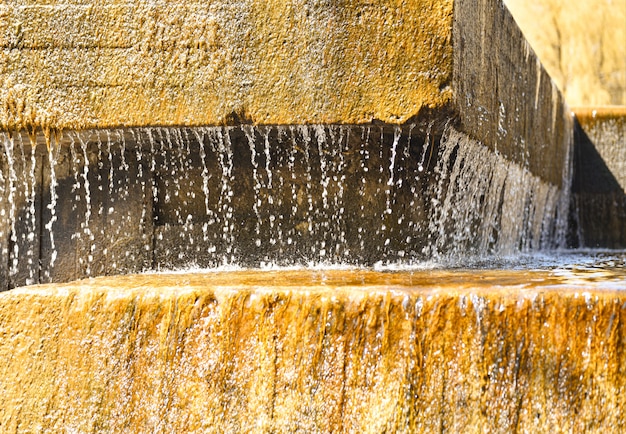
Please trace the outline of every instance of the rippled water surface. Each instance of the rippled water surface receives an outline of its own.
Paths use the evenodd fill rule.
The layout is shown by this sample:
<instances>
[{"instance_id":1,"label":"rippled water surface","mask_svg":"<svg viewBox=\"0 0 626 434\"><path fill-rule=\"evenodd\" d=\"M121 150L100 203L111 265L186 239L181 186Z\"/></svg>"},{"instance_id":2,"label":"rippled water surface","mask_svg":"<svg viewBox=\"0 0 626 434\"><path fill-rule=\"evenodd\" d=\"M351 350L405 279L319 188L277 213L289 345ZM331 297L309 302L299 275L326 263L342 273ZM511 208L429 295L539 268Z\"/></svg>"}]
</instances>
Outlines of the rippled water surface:
<instances>
[{"instance_id":1,"label":"rippled water surface","mask_svg":"<svg viewBox=\"0 0 626 434\"><path fill-rule=\"evenodd\" d=\"M420 263L409 265L380 264L370 268L357 268L346 266L317 264L307 268L285 268L241 269L233 268L168 270L159 272L135 275L92 278L68 284L44 285L50 287L130 289L153 288L207 288L290 289L298 288L327 290L331 288L343 289L356 288L406 290L485 290L498 289L511 290L546 289L583 290L588 289L605 290L626 290L626 252L570 251L551 254L518 255L514 257L479 259L461 264Z\"/></svg>"}]
</instances>

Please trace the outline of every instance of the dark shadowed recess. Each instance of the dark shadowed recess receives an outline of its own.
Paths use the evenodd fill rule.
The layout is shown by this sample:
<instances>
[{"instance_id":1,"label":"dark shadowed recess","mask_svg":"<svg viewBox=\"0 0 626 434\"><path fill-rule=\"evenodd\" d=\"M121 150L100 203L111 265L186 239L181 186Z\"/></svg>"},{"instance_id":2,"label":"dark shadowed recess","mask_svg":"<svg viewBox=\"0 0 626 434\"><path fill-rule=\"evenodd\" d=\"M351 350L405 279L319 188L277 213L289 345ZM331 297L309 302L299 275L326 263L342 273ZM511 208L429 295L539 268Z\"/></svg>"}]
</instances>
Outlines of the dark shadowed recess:
<instances>
[{"instance_id":1,"label":"dark shadowed recess","mask_svg":"<svg viewBox=\"0 0 626 434\"><path fill-rule=\"evenodd\" d=\"M585 247L618 249L626 247L626 195L623 189L605 162L592 141L576 120L575 131L574 160L574 173L572 185L572 190L570 243L571 247Z\"/></svg>"}]
</instances>

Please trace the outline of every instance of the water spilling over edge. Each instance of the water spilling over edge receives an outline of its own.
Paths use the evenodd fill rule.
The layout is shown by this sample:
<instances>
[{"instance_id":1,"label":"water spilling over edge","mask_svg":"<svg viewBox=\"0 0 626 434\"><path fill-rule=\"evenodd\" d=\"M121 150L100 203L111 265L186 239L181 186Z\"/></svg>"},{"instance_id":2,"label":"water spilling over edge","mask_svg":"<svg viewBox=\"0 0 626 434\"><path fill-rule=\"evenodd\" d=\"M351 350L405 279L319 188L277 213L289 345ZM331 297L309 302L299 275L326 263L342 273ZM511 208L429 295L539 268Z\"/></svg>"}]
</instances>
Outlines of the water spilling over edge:
<instances>
[{"instance_id":1,"label":"water spilling over edge","mask_svg":"<svg viewBox=\"0 0 626 434\"><path fill-rule=\"evenodd\" d=\"M63 138L53 137L47 153L19 135L3 134L2 178L6 193L0 196L0 206L5 216L0 231L3 257L7 258L10 286L102 275L190 267L284 267L338 264L354 266L417 266L434 261L452 266L480 258L564 247L566 239L569 191L542 181L538 176L457 131L450 123L438 128L431 123L403 126L258 126L186 128L153 128L71 131ZM570 185L571 167L563 173L563 186Z\"/></svg>"}]
</instances>

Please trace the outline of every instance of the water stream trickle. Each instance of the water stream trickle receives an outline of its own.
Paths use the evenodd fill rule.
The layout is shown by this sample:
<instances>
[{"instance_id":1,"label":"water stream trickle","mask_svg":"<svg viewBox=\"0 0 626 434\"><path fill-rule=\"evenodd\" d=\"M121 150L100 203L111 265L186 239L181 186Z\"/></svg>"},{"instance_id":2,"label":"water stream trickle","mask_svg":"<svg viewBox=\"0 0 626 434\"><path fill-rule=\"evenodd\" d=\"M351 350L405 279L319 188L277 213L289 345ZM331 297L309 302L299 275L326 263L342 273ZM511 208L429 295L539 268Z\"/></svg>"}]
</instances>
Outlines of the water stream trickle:
<instances>
[{"instance_id":1,"label":"water stream trickle","mask_svg":"<svg viewBox=\"0 0 626 434\"><path fill-rule=\"evenodd\" d=\"M36 176L39 148L5 134L2 139L5 165L0 182L7 186L5 212L12 249L5 252L12 276L28 276L28 283L36 282L41 270L43 280L54 280L82 269L82 275L200 266L284 266L322 264L372 265L377 264L414 264L426 260L479 256L558 247L566 225L556 221L565 217L563 197L558 188L546 183L525 168L498 155L449 126L438 133L433 122L425 125L389 126L342 126L324 125L122 129L68 132L62 138L50 137L50 152L42 154L49 176L42 193ZM49 255L40 268L38 253L23 255L31 241L36 243L42 234L48 237ZM35 197L44 193L48 212L40 230ZM18 183L16 156L21 155L28 184ZM21 210L25 208L30 224L16 227ZM62 250L63 262L57 265L57 247ZM68 249L78 253L73 267Z\"/></svg>"},{"instance_id":2,"label":"water stream trickle","mask_svg":"<svg viewBox=\"0 0 626 434\"><path fill-rule=\"evenodd\" d=\"M17 180L15 157L14 153L15 143L12 135L3 132L2 137L3 145L9 168L8 173L8 185L9 183L8 193L9 213L8 215L10 223L10 239L13 246L12 254L13 258L9 267L9 274L13 275L17 274L17 269L19 254L19 246L17 242L17 234L15 229L16 219L16 194L18 179Z\"/></svg>"}]
</instances>

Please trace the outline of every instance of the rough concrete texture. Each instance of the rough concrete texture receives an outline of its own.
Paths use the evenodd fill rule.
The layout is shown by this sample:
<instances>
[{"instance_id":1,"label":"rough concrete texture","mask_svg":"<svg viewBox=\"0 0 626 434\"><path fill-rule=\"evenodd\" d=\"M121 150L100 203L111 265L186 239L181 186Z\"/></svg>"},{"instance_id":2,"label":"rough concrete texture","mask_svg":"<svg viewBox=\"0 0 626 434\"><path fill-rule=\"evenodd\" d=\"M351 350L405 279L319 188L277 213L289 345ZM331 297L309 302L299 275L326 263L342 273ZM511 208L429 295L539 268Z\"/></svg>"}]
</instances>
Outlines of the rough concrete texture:
<instances>
[{"instance_id":1,"label":"rough concrete texture","mask_svg":"<svg viewBox=\"0 0 626 434\"><path fill-rule=\"evenodd\" d=\"M343 432L366 433L393 432L624 432L626 401L626 299L623 291L589 290L580 296L580 287L540 272L427 273L314 272L249 272L201 275L161 275L107 278L62 285L25 288L0 294L0 358L3 362L0 386L0 427L4 432L59 431L96 432Z\"/></svg>"},{"instance_id":2,"label":"rough concrete texture","mask_svg":"<svg viewBox=\"0 0 626 434\"><path fill-rule=\"evenodd\" d=\"M585 107L573 108L577 120L588 139L593 143L595 148L613 177L622 190L626 192L626 106L617 106L613 107L599 107L593 108Z\"/></svg>"},{"instance_id":3,"label":"rough concrete texture","mask_svg":"<svg viewBox=\"0 0 626 434\"><path fill-rule=\"evenodd\" d=\"M561 90L570 106L626 105L626 0L504 0L507 6L549 73Z\"/></svg>"},{"instance_id":4,"label":"rough concrete texture","mask_svg":"<svg viewBox=\"0 0 626 434\"><path fill-rule=\"evenodd\" d=\"M96 127L150 125L211 125L245 121L264 124L363 123L375 120L395 123L404 122L425 107L441 107L451 99L452 50L451 41L453 1L414 0L407 2L387 0L375 5L363 0L353 0L341 3L298 0L286 2L261 0L200 2L34 1L25 0L0 5L0 81L0 123L6 128L20 128L31 123L65 129Z\"/></svg>"},{"instance_id":5,"label":"rough concrete texture","mask_svg":"<svg viewBox=\"0 0 626 434\"><path fill-rule=\"evenodd\" d=\"M626 248L626 107L608 107L606 108L578 108L574 110L577 121L574 162L573 193L573 214L575 227L578 231L575 237L580 245L590 247Z\"/></svg>"},{"instance_id":6,"label":"rough concrete texture","mask_svg":"<svg viewBox=\"0 0 626 434\"><path fill-rule=\"evenodd\" d=\"M249 0L241 2L175 3L136 2L132 4L84 2L80 3L23 1L1 6L2 50L0 122L5 129L19 129L34 125L62 129L157 125L212 125L251 122L257 124L360 124L379 121L398 125L418 116L449 120L460 118L464 132L555 185L561 186L567 171L571 122L561 97L500 0L386 1L375 6L365 1L351 1L341 4L300 1L271 3Z\"/></svg>"}]
</instances>

